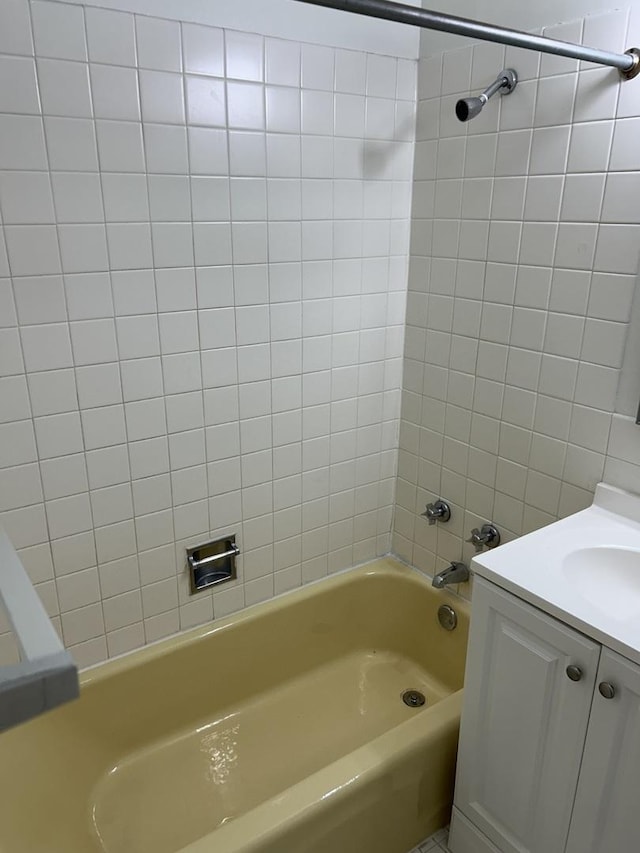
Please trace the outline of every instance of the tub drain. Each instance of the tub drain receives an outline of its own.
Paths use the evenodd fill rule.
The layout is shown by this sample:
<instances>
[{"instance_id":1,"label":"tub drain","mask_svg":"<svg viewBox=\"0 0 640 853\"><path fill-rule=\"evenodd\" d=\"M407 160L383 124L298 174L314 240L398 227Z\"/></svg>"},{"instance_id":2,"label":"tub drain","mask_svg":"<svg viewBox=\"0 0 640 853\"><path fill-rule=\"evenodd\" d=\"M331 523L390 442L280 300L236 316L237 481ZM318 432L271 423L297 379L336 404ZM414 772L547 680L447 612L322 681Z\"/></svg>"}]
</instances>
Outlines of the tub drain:
<instances>
[{"instance_id":1,"label":"tub drain","mask_svg":"<svg viewBox=\"0 0 640 853\"><path fill-rule=\"evenodd\" d=\"M425 704L426 700L424 694L414 689L406 690L402 695L402 699L405 704L410 707L419 707Z\"/></svg>"}]
</instances>

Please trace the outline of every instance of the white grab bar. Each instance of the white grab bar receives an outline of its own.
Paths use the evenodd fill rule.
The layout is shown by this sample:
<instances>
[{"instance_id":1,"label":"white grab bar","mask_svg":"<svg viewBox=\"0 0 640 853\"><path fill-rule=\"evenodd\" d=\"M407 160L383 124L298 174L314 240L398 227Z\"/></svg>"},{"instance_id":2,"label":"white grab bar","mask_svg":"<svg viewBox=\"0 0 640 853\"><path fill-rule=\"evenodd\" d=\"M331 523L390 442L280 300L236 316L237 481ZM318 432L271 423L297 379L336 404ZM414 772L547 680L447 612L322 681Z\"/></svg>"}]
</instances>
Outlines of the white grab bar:
<instances>
[{"instance_id":1,"label":"white grab bar","mask_svg":"<svg viewBox=\"0 0 640 853\"><path fill-rule=\"evenodd\" d=\"M21 664L0 667L0 732L78 697L79 693L78 672L71 656L60 640L16 552L4 531L0 528L0 596L19 645L22 657Z\"/></svg>"}]
</instances>

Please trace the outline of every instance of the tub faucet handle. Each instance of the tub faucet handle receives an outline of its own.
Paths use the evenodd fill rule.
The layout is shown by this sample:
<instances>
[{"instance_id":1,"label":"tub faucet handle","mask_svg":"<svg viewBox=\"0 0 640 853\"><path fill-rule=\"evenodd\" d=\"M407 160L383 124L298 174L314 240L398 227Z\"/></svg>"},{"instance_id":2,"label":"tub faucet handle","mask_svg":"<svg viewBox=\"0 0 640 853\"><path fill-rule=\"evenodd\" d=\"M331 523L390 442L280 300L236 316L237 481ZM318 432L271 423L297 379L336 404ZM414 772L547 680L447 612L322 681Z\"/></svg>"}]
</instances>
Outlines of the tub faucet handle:
<instances>
[{"instance_id":1,"label":"tub faucet handle","mask_svg":"<svg viewBox=\"0 0 640 853\"><path fill-rule=\"evenodd\" d=\"M473 544L477 552L480 552L485 545L488 548L493 548L499 545L501 540L501 536L499 530L492 523L485 523L480 529L476 528L472 529L471 536L466 542Z\"/></svg>"},{"instance_id":2,"label":"tub faucet handle","mask_svg":"<svg viewBox=\"0 0 640 853\"><path fill-rule=\"evenodd\" d=\"M425 512L421 515L427 518L429 525L434 525L436 521L447 522L451 519L451 510L449 504L442 499L438 499L437 501L427 504Z\"/></svg>"}]
</instances>

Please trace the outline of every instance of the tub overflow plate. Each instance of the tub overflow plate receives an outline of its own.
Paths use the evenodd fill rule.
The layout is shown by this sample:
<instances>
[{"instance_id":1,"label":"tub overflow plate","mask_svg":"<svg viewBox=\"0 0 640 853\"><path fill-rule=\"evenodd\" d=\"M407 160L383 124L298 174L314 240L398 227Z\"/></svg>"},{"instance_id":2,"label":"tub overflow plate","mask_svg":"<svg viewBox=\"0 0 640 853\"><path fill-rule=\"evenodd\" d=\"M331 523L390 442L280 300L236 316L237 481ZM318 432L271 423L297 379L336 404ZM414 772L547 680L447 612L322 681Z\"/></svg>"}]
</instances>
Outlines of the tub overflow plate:
<instances>
[{"instance_id":1,"label":"tub overflow plate","mask_svg":"<svg viewBox=\"0 0 640 853\"><path fill-rule=\"evenodd\" d=\"M402 699L405 704L410 707L419 707L424 705L426 701L424 694L417 690L413 689L408 689L402 695Z\"/></svg>"},{"instance_id":2,"label":"tub overflow plate","mask_svg":"<svg viewBox=\"0 0 640 853\"><path fill-rule=\"evenodd\" d=\"M448 631L451 631L455 629L457 625L457 615L454 609L448 605L441 605L438 610L438 620L442 628Z\"/></svg>"}]
</instances>

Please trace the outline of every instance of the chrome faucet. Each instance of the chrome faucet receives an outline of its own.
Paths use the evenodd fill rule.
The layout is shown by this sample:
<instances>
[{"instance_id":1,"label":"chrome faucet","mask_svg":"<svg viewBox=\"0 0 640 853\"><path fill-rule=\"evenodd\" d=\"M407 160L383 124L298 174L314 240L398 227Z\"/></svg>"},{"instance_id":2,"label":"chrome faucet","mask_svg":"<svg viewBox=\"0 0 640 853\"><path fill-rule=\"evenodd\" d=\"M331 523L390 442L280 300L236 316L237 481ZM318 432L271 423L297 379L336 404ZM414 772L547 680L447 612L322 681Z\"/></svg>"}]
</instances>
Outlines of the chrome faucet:
<instances>
[{"instance_id":1,"label":"chrome faucet","mask_svg":"<svg viewBox=\"0 0 640 853\"><path fill-rule=\"evenodd\" d=\"M436 502L427 504L425 511L422 515L427 518L429 525L434 525L437 521L446 522L450 520L451 516L451 510L449 504L442 499L438 499Z\"/></svg>"},{"instance_id":2,"label":"chrome faucet","mask_svg":"<svg viewBox=\"0 0 640 853\"><path fill-rule=\"evenodd\" d=\"M435 575L432 581L432 586L439 589L443 588L448 585L468 581L470 576L469 570L465 564L461 562L452 562L450 566Z\"/></svg>"},{"instance_id":3,"label":"chrome faucet","mask_svg":"<svg viewBox=\"0 0 640 853\"><path fill-rule=\"evenodd\" d=\"M476 528L472 529L470 538L466 541L474 545L477 552L482 551L483 546L490 548L496 547L500 544L501 538L499 530L492 523L485 523L480 529Z\"/></svg>"}]
</instances>

